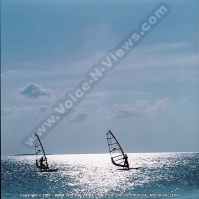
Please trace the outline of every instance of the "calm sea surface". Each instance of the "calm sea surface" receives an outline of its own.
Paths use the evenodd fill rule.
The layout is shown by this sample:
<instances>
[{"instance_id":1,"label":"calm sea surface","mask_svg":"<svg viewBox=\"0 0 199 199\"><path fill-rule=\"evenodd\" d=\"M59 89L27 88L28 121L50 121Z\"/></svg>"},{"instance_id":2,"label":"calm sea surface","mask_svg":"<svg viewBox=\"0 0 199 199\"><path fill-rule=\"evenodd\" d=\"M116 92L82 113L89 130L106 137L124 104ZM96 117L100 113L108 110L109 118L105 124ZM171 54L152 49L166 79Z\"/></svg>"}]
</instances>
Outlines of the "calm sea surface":
<instances>
[{"instance_id":1,"label":"calm sea surface","mask_svg":"<svg viewBox=\"0 0 199 199\"><path fill-rule=\"evenodd\" d=\"M123 199L128 198L142 199L149 198L166 198L199 199L199 153L146 153L134 154L129 153L129 162L131 167L142 167L138 170L132 170L126 171L118 170L116 166L112 165L109 154L89 154L67 155L47 155L50 168L59 168L58 172L37 172L35 165L35 156L16 156L2 157L1 175L2 185L2 194L1 198L57 198L119 198Z\"/></svg>"}]
</instances>

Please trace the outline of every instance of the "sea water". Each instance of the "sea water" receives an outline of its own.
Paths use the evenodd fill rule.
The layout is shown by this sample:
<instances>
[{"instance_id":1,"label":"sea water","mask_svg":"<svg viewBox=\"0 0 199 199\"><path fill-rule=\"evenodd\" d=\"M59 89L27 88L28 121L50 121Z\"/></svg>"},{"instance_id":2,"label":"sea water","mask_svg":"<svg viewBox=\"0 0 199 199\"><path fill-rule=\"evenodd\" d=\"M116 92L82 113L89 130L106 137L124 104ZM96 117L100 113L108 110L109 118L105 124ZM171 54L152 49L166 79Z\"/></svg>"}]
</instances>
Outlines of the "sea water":
<instances>
[{"instance_id":1,"label":"sea water","mask_svg":"<svg viewBox=\"0 0 199 199\"><path fill-rule=\"evenodd\" d=\"M142 167L138 170L120 170L115 166L111 164L110 158L110 154L87 154L65 155L47 155L48 161L50 169L58 168L58 172L40 172L36 169L35 162L35 156L16 156L2 157L1 177L2 179L2 193L1 198L45 198L43 199L52 198L58 199L65 198L132 198L137 199L154 198L199 199L199 153L144 153L134 154L128 153L130 167Z\"/></svg>"}]
</instances>

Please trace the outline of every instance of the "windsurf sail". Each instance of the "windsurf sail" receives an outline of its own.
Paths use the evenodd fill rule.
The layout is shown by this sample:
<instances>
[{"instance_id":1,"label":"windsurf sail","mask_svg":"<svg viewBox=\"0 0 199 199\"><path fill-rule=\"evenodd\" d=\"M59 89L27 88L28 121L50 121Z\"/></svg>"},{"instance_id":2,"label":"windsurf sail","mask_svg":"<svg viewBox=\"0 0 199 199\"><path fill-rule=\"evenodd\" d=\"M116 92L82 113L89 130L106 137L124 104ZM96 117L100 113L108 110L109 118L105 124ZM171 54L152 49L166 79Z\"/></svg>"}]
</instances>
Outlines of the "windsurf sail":
<instances>
[{"instance_id":1,"label":"windsurf sail","mask_svg":"<svg viewBox=\"0 0 199 199\"><path fill-rule=\"evenodd\" d=\"M36 162L37 169L38 167L41 171L45 171L49 170L47 159L44 149L40 140L39 137L35 131L34 137L35 145Z\"/></svg>"},{"instance_id":2,"label":"windsurf sail","mask_svg":"<svg viewBox=\"0 0 199 199\"><path fill-rule=\"evenodd\" d=\"M106 134L109 150L111 158L112 163L117 166L122 167L127 167L129 166L125 164L125 155L123 150L121 146L114 135L113 134L109 129L108 132Z\"/></svg>"}]
</instances>

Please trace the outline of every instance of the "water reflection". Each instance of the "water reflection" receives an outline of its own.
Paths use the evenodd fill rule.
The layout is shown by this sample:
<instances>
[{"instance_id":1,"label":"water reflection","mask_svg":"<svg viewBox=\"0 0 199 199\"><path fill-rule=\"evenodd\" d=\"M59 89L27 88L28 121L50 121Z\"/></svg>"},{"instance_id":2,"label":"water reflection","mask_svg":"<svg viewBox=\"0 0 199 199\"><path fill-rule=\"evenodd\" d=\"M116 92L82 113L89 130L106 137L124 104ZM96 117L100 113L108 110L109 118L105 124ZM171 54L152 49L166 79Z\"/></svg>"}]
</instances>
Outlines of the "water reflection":
<instances>
[{"instance_id":1,"label":"water reflection","mask_svg":"<svg viewBox=\"0 0 199 199\"><path fill-rule=\"evenodd\" d=\"M167 192L174 193L193 191L198 189L198 178L199 176L197 167L198 157L195 157L195 154L168 153L162 154L128 154L129 158L130 167L141 167L141 169L125 171L119 170L113 165L111 163L109 154L56 155L50 155L47 157L50 168L53 169L58 168L60 171L47 173L45 172L36 172L35 161L35 156L27 156L5 157L2 160L2 181L3 193L14 193L12 194L21 193L52 193L63 193L65 194L70 193L89 198L89 194L95 194L99 196L105 196L112 193L117 194L147 193L152 192L163 193Z\"/></svg>"}]
</instances>

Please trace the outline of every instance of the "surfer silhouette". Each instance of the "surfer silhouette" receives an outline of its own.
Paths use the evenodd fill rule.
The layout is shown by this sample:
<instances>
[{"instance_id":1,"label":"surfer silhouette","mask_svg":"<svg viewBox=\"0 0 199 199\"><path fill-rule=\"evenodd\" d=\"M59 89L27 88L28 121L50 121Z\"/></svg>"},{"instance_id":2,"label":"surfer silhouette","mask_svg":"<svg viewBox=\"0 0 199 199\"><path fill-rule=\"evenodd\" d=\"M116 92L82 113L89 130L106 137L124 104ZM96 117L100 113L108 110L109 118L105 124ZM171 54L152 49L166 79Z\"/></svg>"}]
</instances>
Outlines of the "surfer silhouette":
<instances>
[{"instance_id":1,"label":"surfer silhouette","mask_svg":"<svg viewBox=\"0 0 199 199\"><path fill-rule=\"evenodd\" d=\"M124 156L124 167L126 167L129 171L129 168L128 157L126 153Z\"/></svg>"},{"instance_id":2,"label":"surfer silhouette","mask_svg":"<svg viewBox=\"0 0 199 199\"><path fill-rule=\"evenodd\" d=\"M42 156L39 160L40 164L40 165L41 172L43 168L44 170L48 168L44 165L44 160Z\"/></svg>"}]
</instances>

